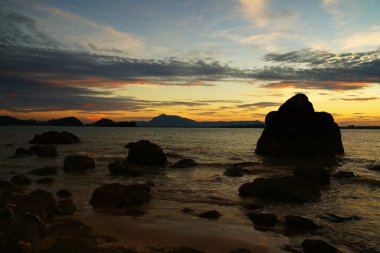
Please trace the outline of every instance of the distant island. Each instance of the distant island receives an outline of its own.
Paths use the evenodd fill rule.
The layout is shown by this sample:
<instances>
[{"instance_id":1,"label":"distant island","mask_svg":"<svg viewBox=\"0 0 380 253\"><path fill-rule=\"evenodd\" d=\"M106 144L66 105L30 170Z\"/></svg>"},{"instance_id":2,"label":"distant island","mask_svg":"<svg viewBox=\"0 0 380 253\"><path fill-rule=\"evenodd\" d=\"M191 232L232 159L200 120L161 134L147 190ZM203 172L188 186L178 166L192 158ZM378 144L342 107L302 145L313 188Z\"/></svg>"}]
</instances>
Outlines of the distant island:
<instances>
[{"instance_id":1,"label":"distant island","mask_svg":"<svg viewBox=\"0 0 380 253\"><path fill-rule=\"evenodd\" d=\"M75 117L67 117L45 121L37 121L32 119L28 120L23 120L8 116L0 116L0 126L14 126L18 125L23 126L76 126L99 127L175 127L198 128L265 128L265 123L257 120L253 121L203 121L201 122L175 115L170 115L162 114L155 117L148 121L126 121L116 122L110 119L103 118L93 123L85 124ZM380 126L358 126L351 125L347 126L339 126L343 129L380 129Z\"/></svg>"}]
</instances>

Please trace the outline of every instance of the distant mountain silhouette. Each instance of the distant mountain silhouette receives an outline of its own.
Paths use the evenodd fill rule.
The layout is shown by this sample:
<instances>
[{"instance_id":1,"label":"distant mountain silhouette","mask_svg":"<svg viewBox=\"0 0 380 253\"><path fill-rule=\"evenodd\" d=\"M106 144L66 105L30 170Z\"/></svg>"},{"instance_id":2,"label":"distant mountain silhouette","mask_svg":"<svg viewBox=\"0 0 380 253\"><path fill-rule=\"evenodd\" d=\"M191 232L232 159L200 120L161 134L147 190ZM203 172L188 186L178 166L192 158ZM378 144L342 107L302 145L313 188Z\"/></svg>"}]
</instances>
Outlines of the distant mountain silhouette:
<instances>
[{"instance_id":1,"label":"distant mountain silhouette","mask_svg":"<svg viewBox=\"0 0 380 253\"><path fill-rule=\"evenodd\" d=\"M52 119L47 121L44 125L53 126L83 126L83 123L78 119L74 117L64 117L66 118Z\"/></svg>"},{"instance_id":2,"label":"distant mountain silhouette","mask_svg":"<svg viewBox=\"0 0 380 253\"><path fill-rule=\"evenodd\" d=\"M42 123L37 121L30 119L32 120L21 120L13 117L7 116L0 116L0 126L4 126L19 125L39 125Z\"/></svg>"},{"instance_id":3,"label":"distant mountain silhouette","mask_svg":"<svg viewBox=\"0 0 380 253\"><path fill-rule=\"evenodd\" d=\"M116 122L110 119L103 118L96 122L91 124L88 124L88 126L103 127L136 127L136 123L131 121L132 122L126 122L128 121L122 122Z\"/></svg>"},{"instance_id":4,"label":"distant mountain silhouette","mask_svg":"<svg viewBox=\"0 0 380 253\"><path fill-rule=\"evenodd\" d=\"M229 121L209 122L199 122L186 118L174 115L160 114L162 115L157 116L146 122L144 121L137 122L137 126L142 127L264 127L264 123L260 121L235 121L227 122Z\"/></svg>"}]
</instances>

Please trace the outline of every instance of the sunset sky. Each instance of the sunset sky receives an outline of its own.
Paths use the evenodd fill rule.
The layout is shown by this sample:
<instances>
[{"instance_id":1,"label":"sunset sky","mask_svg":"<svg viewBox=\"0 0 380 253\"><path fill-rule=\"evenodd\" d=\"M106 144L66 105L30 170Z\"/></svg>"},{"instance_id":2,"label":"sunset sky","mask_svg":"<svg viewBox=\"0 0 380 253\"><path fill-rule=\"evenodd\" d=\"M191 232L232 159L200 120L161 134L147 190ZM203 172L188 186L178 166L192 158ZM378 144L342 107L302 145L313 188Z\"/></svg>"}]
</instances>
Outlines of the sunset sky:
<instances>
[{"instance_id":1,"label":"sunset sky","mask_svg":"<svg viewBox=\"0 0 380 253\"><path fill-rule=\"evenodd\" d=\"M263 120L269 111L277 110L279 105L296 93L305 93L318 111L329 111L340 125L380 125L380 0L191 0L64 0L29 1L25 0L0 1L0 115L7 115L25 119L45 119L75 116L87 123L104 117L116 120L145 120L162 113L181 116L201 121L240 120Z\"/></svg>"}]
</instances>

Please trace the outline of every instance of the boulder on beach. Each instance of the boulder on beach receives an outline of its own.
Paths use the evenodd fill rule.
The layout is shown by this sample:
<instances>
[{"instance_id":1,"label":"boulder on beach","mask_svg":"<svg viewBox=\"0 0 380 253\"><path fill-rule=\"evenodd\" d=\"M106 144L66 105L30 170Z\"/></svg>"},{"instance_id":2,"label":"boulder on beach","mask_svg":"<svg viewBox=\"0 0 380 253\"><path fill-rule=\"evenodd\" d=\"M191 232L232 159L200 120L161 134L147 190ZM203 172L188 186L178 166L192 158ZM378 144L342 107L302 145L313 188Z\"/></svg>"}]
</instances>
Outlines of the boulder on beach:
<instances>
[{"instance_id":1,"label":"boulder on beach","mask_svg":"<svg viewBox=\"0 0 380 253\"><path fill-rule=\"evenodd\" d=\"M123 175L132 177L136 177L143 176L145 173L145 171L140 167L135 164L131 163L128 163L127 160L123 159L123 160L116 161L109 164L108 167L111 173L111 175Z\"/></svg>"},{"instance_id":2,"label":"boulder on beach","mask_svg":"<svg viewBox=\"0 0 380 253\"><path fill-rule=\"evenodd\" d=\"M19 185L26 186L31 184L31 180L27 177L24 175L16 175L12 177L10 181L14 184L17 185Z\"/></svg>"},{"instance_id":3,"label":"boulder on beach","mask_svg":"<svg viewBox=\"0 0 380 253\"><path fill-rule=\"evenodd\" d=\"M332 157L338 154L343 154L344 150L341 139L341 135L339 127L335 122L331 114L324 112L315 112L313 106L309 101L307 96L303 94L297 94L285 102L277 111L273 111L267 114L265 120L266 125L262 134L257 143L256 152L258 154L282 157Z\"/></svg>"},{"instance_id":4,"label":"boulder on beach","mask_svg":"<svg viewBox=\"0 0 380 253\"><path fill-rule=\"evenodd\" d=\"M301 245L304 253L341 253L341 251L328 243L322 240L316 239L307 239L303 241Z\"/></svg>"},{"instance_id":5,"label":"boulder on beach","mask_svg":"<svg viewBox=\"0 0 380 253\"><path fill-rule=\"evenodd\" d=\"M56 157L57 155L57 151L55 146L45 146L35 145L31 147L30 146L30 151L34 153L36 156L41 157Z\"/></svg>"},{"instance_id":6,"label":"boulder on beach","mask_svg":"<svg viewBox=\"0 0 380 253\"><path fill-rule=\"evenodd\" d=\"M298 167L294 169L293 168L293 172L294 176L301 177L306 179L316 184L321 185L329 185L330 183L330 176L328 172L325 168L321 167Z\"/></svg>"},{"instance_id":7,"label":"boulder on beach","mask_svg":"<svg viewBox=\"0 0 380 253\"><path fill-rule=\"evenodd\" d=\"M145 184L123 185L116 183L112 183L100 187L96 189L93 193L91 198L90 203L95 209L110 210L124 210L149 202L151 198L150 190L149 186Z\"/></svg>"},{"instance_id":8,"label":"boulder on beach","mask_svg":"<svg viewBox=\"0 0 380 253\"><path fill-rule=\"evenodd\" d=\"M148 140L139 140L141 141L128 143L125 147L129 149L128 153L127 162L132 163L142 166L162 166L166 164L167 158L160 146L151 142Z\"/></svg>"},{"instance_id":9,"label":"boulder on beach","mask_svg":"<svg viewBox=\"0 0 380 253\"><path fill-rule=\"evenodd\" d=\"M252 213L248 213L247 215L252 222L257 226L259 226L272 227L276 225L277 221L277 217L276 215L272 213L262 212L250 212Z\"/></svg>"},{"instance_id":10,"label":"boulder on beach","mask_svg":"<svg viewBox=\"0 0 380 253\"><path fill-rule=\"evenodd\" d=\"M44 176L53 175L57 174L57 168L55 167L45 167L41 168L35 169L29 172L31 174L32 174L39 176Z\"/></svg>"},{"instance_id":11,"label":"boulder on beach","mask_svg":"<svg viewBox=\"0 0 380 253\"><path fill-rule=\"evenodd\" d=\"M182 159L178 161L169 167L174 168L186 168L193 167L197 166L197 164L193 159L185 158L187 159Z\"/></svg>"},{"instance_id":12,"label":"boulder on beach","mask_svg":"<svg viewBox=\"0 0 380 253\"><path fill-rule=\"evenodd\" d=\"M289 202L302 203L307 202L316 201L320 199L321 195L319 188L317 185L309 181L299 177L283 176L284 177L262 178L257 178L252 182L243 184L239 189L239 194L243 197L254 197L271 200Z\"/></svg>"},{"instance_id":13,"label":"boulder on beach","mask_svg":"<svg viewBox=\"0 0 380 253\"><path fill-rule=\"evenodd\" d=\"M73 134L65 131L59 132L53 131L49 131L41 134L36 134L33 139L28 143L33 144L72 144L80 142L79 138Z\"/></svg>"},{"instance_id":14,"label":"boulder on beach","mask_svg":"<svg viewBox=\"0 0 380 253\"><path fill-rule=\"evenodd\" d=\"M66 156L64 160L64 170L65 172L78 171L86 171L86 170L95 168L95 161L93 158L83 155L68 155L70 156Z\"/></svg>"},{"instance_id":15,"label":"boulder on beach","mask_svg":"<svg viewBox=\"0 0 380 253\"><path fill-rule=\"evenodd\" d=\"M47 240L48 226L44 223L38 217L31 213L26 213L13 210L1 210L0 208L1 213L0 218L0 252L18 252L22 253L33 252L38 252L48 248L51 244L51 241Z\"/></svg>"},{"instance_id":16,"label":"boulder on beach","mask_svg":"<svg viewBox=\"0 0 380 253\"><path fill-rule=\"evenodd\" d=\"M315 230L321 228L320 226L310 219L309 219L305 217L293 215L286 215L285 217L285 221L286 225L288 228L306 230Z\"/></svg>"}]
</instances>

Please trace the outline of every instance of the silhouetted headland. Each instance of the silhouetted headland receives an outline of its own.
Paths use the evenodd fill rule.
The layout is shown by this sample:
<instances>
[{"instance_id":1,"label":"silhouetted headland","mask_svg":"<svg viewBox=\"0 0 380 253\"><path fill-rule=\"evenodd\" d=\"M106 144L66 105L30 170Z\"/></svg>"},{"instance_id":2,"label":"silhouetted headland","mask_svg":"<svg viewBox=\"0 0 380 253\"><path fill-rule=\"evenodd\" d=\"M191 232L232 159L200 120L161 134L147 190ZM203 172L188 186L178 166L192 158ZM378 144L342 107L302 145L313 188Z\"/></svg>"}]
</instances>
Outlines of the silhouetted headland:
<instances>
[{"instance_id":1,"label":"silhouetted headland","mask_svg":"<svg viewBox=\"0 0 380 253\"><path fill-rule=\"evenodd\" d=\"M344 153L344 149L342 143L340 130L337 124L335 123L332 115L326 112L315 112L312 104L304 94L297 94L285 102L278 110L268 113L265 120L266 126L260 138L257 143L256 154L286 157L305 157L328 156L333 156Z\"/></svg>"}]
</instances>

